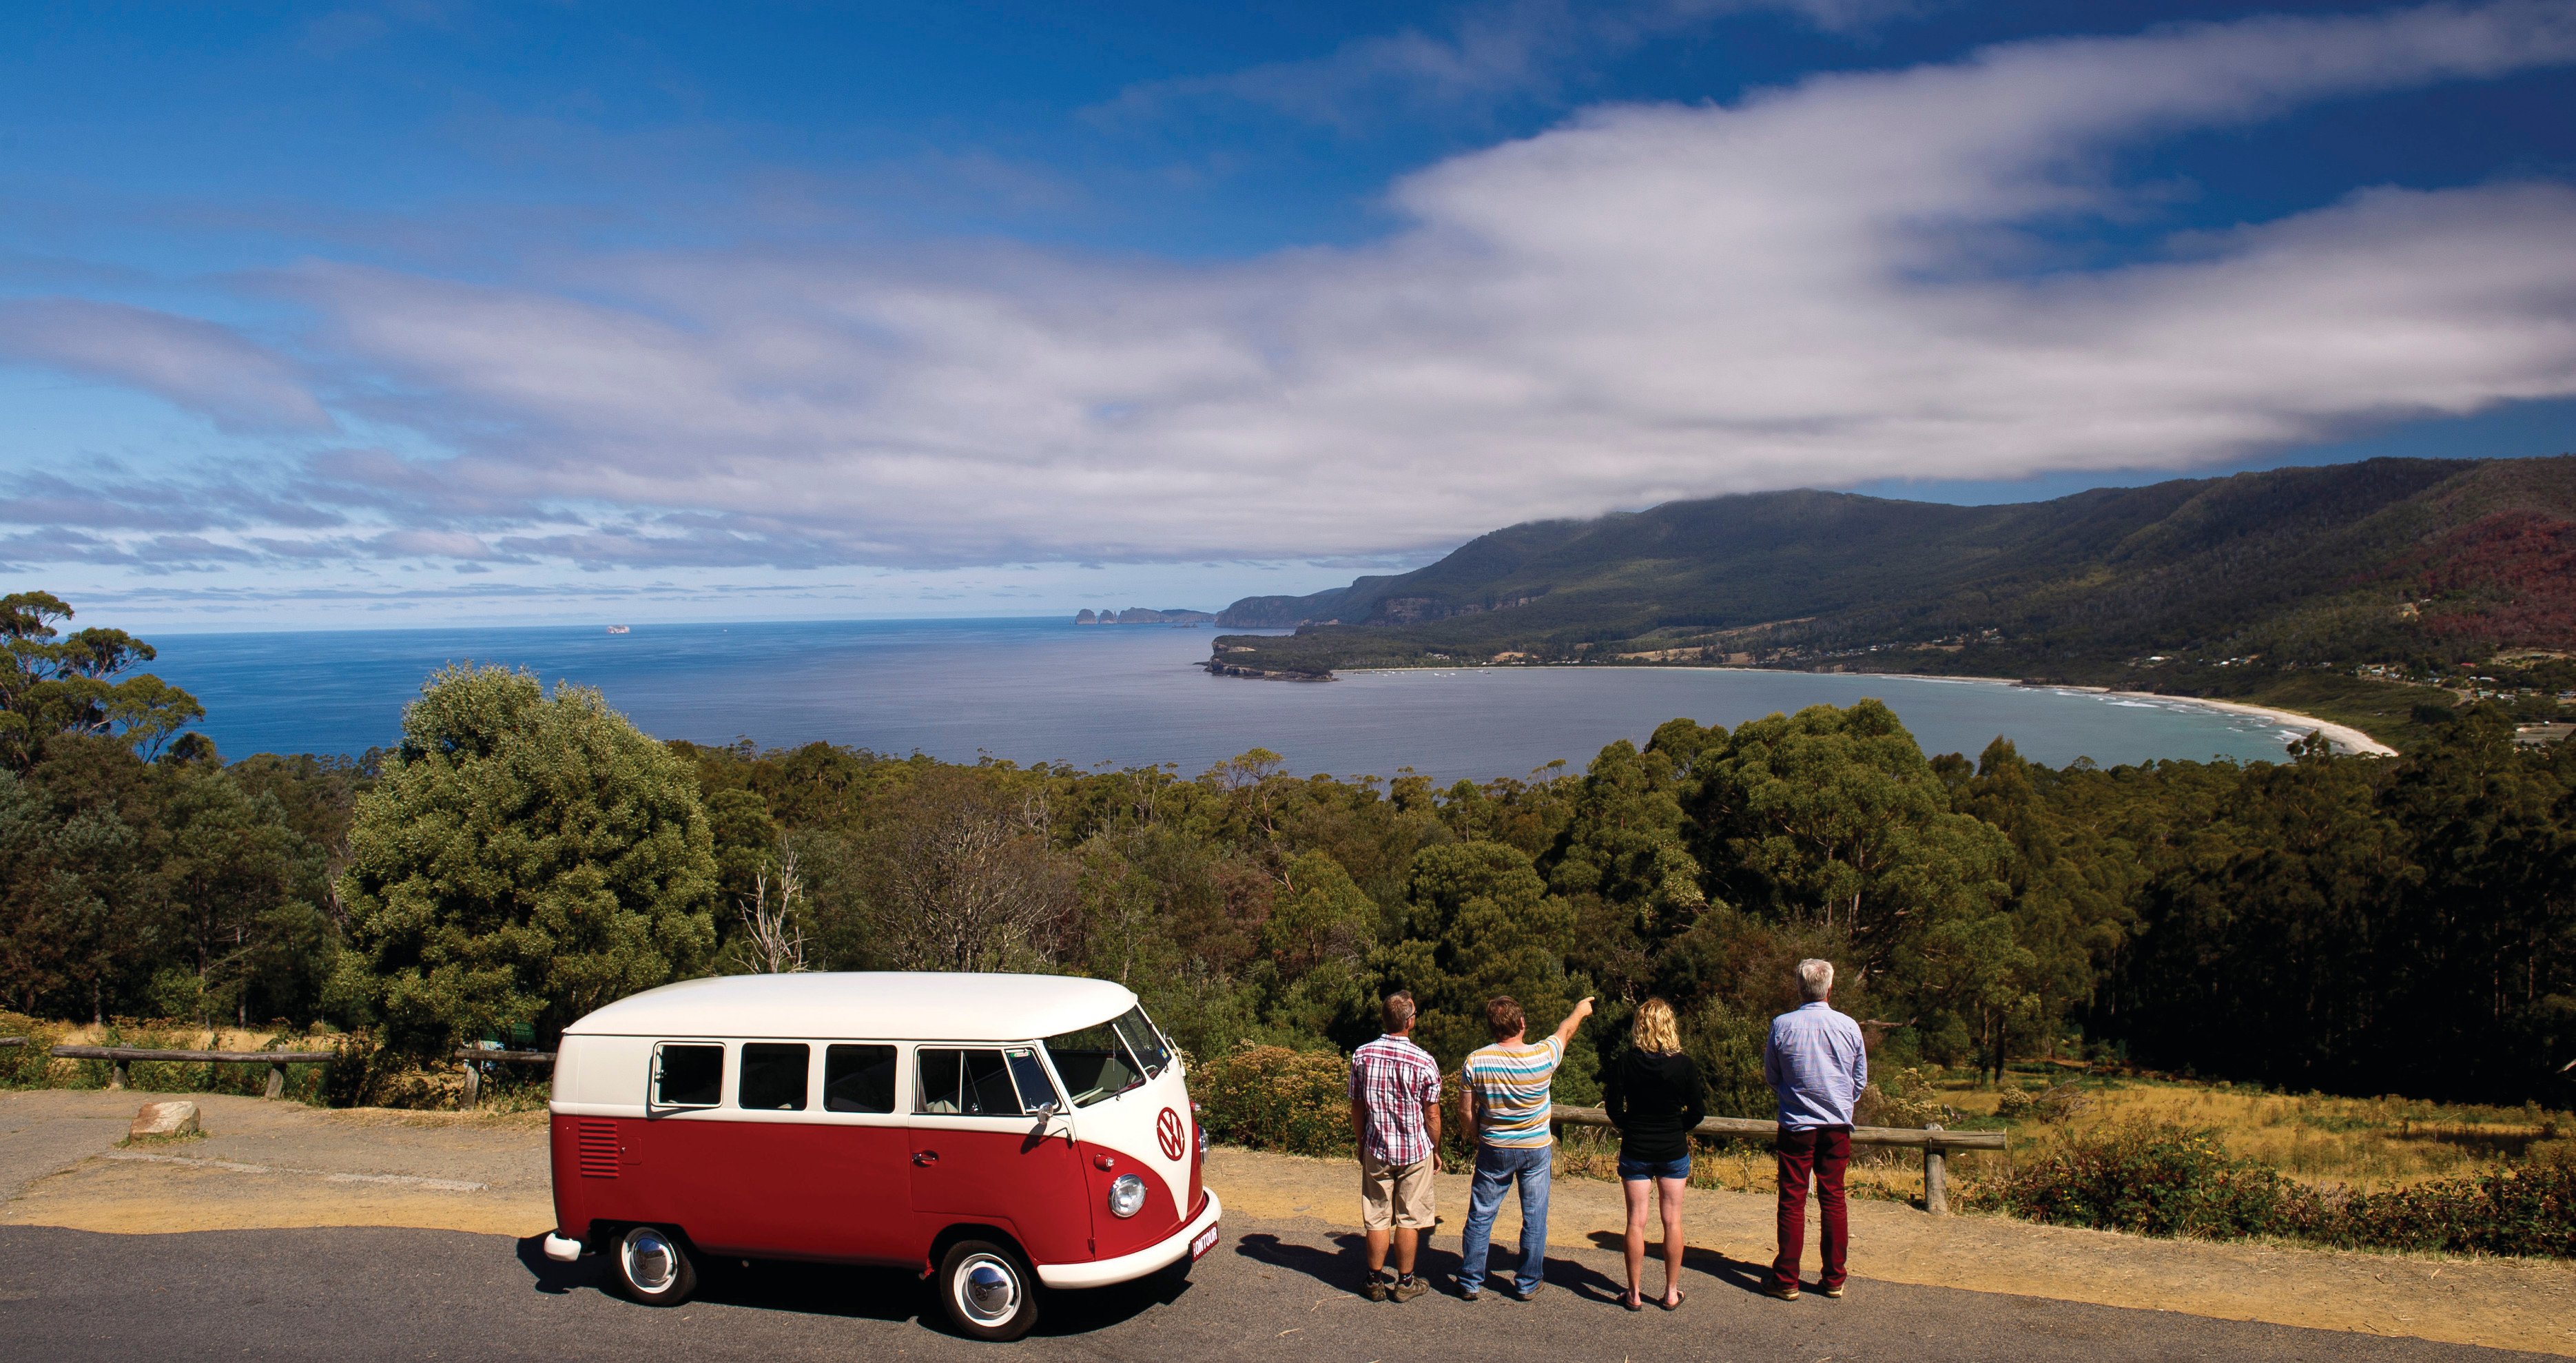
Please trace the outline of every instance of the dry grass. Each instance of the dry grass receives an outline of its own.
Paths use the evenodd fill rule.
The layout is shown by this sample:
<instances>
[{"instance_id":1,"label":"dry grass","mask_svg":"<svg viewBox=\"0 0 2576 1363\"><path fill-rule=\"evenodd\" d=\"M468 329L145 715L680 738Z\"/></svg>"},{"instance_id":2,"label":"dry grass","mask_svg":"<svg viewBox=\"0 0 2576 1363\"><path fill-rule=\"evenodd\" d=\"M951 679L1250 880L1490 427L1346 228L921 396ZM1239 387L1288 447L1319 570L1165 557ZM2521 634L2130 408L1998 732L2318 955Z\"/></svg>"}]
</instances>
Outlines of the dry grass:
<instances>
[{"instance_id":1,"label":"dry grass","mask_svg":"<svg viewBox=\"0 0 2576 1363\"><path fill-rule=\"evenodd\" d=\"M2081 1079L2082 1105L2061 1121L2029 1120L2012 1123L2015 1154L2046 1146L2061 1131L2082 1132L2144 1120L2217 1130L2230 1152L2260 1161L2304 1182L2374 1191L2482 1171L2510 1159L2576 1155L2576 1116L2531 1105L2517 1108L2442 1104L2396 1097L2356 1098L2270 1093L2257 1088L2148 1079L2107 1077ZM1981 1089L1960 1080L1942 1083L1940 1100L1968 1115L1992 1117L2011 1091L2045 1088L2045 1081L2015 1078L2002 1089Z\"/></svg>"},{"instance_id":2,"label":"dry grass","mask_svg":"<svg viewBox=\"0 0 2576 1363\"><path fill-rule=\"evenodd\" d=\"M2047 1077L2014 1073L2002 1087L1982 1087L1972 1079L1944 1078L1916 1086L1908 1106L1934 1112L1947 1126L2008 1129L2013 1143L2005 1155L1955 1154L1948 1160L1953 1180L1962 1185L2054 1146L2063 1136L2141 1121L2215 1129L2228 1149L2313 1185L2378 1191L2480 1172L2512 1159L2576 1157L2576 1114L2540 1108L2442 1104L2396 1097L2360 1098L2281 1094L2227 1084L2071 1074L2061 1069ZM1702 1143L1694 1153L1692 1186L1766 1194L1776 1187L1773 1157L1762 1141ZM1910 1150L1856 1150L1846 1183L1852 1196L1916 1202L1921 1197L1922 1159ZM1616 1179L1616 1133L1569 1127L1560 1136L1554 1167L1560 1176ZM1918 1125L1921 1113L1886 1118L1890 1125ZM2055 1087L2054 1103L2029 1101Z\"/></svg>"}]
</instances>

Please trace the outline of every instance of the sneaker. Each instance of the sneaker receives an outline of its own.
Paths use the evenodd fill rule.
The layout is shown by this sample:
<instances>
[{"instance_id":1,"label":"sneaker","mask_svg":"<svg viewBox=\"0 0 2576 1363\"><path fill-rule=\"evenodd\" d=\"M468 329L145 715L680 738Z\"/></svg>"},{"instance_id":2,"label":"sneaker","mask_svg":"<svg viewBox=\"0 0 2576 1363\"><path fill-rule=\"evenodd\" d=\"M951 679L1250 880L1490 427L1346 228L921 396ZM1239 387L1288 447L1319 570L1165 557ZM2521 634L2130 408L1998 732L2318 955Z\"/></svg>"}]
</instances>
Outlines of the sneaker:
<instances>
[{"instance_id":1,"label":"sneaker","mask_svg":"<svg viewBox=\"0 0 2576 1363\"><path fill-rule=\"evenodd\" d=\"M1399 1280L1389 1291L1388 1296L1395 1302L1406 1302L1423 1295L1428 1289L1428 1284L1420 1278L1409 1275Z\"/></svg>"},{"instance_id":2,"label":"sneaker","mask_svg":"<svg viewBox=\"0 0 2576 1363\"><path fill-rule=\"evenodd\" d=\"M1774 1283L1764 1285L1763 1291L1764 1295L1783 1301L1797 1301L1800 1296L1800 1290L1795 1285L1784 1287Z\"/></svg>"},{"instance_id":3,"label":"sneaker","mask_svg":"<svg viewBox=\"0 0 2576 1363\"><path fill-rule=\"evenodd\" d=\"M1523 1289L1515 1283L1506 1285L1500 1289L1502 1295L1515 1302L1528 1302L1534 1298L1536 1289Z\"/></svg>"},{"instance_id":4,"label":"sneaker","mask_svg":"<svg viewBox=\"0 0 2576 1363\"><path fill-rule=\"evenodd\" d=\"M1821 1295L1828 1299L1841 1300L1845 1295L1845 1287L1841 1283L1820 1288Z\"/></svg>"},{"instance_id":5,"label":"sneaker","mask_svg":"<svg viewBox=\"0 0 2576 1363\"><path fill-rule=\"evenodd\" d=\"M1385 1302L1390 1298L1390 1281L1378 1274L1372 1273L1364 1290L1365 1297L1372 1302Z\"/></svg>"}]
</instances>

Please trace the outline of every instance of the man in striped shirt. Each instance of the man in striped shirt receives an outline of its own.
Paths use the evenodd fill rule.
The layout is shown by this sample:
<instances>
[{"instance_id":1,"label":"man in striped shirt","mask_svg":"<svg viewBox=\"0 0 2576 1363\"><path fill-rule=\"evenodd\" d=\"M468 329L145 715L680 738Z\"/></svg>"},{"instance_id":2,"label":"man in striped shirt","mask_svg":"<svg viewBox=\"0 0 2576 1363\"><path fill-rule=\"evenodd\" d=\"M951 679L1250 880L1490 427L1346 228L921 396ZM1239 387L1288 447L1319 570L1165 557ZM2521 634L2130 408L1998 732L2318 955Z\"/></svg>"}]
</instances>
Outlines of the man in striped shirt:
<instances>
[{"instance_id":1,"label":"man in striped shirt","mask_svg":"<svg viewBox=\"0 0 2576 1363\"><path fill-rule=\"evenodd\" d=\"M1583 998L1552 1035L1533 1044L1525 1040L1526 1019L1518 1002L1501 996L1487 1004L1489 1029L1496 1042L1469 1055L1462 1073L1462 1110L1479 1143L1470 1191L1470 1209L1463 1235L1460 1287L1465 1300L1477 1300L1484 1284L1493 1224L1506 1191L1518 1186L1522 1220L1521 1255L1515 1279L1504 1291L1516 1300L1528 1300L1542 1281L1552 1150L1549 1122L1553 1076L1581 1022L1593 1012L1593 998Z\"/></svg>"},{"instance_id":2,"label":"man in striped shirt","mask_svg":"<svg viewBox=\"0 0 2576 1363\"><path fill-rule=\"evenodd\" d=\"M1373 1301L1409 1301L1428 1289L1413 1272L1420 1235L1436 1225L1433 1176L1441 1130L1439 1104L1441 1081L1436 1060L1410 1039L1417 1008L1409 991L1399 991L1385 999L1382 1011L1384 1035L1354 1052L1348 1077L1351 1118L1358 1143L1369 1276L1364 1293ZM1398 1274L1392 1281L1383 1274L1392 1238Z\"/></svg>"}]
</instances>

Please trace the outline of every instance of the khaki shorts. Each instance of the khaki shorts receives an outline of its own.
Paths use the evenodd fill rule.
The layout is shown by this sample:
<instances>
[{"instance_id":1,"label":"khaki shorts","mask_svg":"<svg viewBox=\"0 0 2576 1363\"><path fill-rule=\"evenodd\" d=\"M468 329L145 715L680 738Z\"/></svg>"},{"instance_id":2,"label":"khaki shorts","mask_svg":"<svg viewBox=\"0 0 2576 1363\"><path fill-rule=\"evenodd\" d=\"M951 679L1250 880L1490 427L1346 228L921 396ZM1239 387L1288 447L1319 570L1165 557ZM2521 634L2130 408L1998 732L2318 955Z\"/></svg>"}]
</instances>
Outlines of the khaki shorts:
<instances>
[{"instance_id":1,"label":"khaki shorts","mask_svg":"<svg viewBox=\"0 0 2576 1363\"><path fill-rule=\"evenodd\" d=\"M1428 1158L1405 1165L1391 1165L1363 1151L1360 1156L1364 1231L1383 1231L1393 1227L1428 1230L1435 1226L1433 1160Z\"/></svg>"}]
</instances>

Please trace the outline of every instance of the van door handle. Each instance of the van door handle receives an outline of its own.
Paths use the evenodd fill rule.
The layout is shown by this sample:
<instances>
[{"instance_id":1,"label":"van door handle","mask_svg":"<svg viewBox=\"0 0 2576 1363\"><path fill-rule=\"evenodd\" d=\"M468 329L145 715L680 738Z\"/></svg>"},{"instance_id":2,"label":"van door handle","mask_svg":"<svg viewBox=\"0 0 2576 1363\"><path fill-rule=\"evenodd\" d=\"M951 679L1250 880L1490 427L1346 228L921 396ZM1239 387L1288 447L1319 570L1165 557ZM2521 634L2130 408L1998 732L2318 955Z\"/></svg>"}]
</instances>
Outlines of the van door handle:
<instances>
[{"instance_id":1,"label":"van door handle","mask_svg":"<svg viewBox=\"0 0 2576 1363\"><path fill-rule=\"evenodd\" d=\"M913 1153L912 1160L916 1166L928 1166L936 1163L940 1157L936 1151L921 1151Z\"/></svg>"}]
</instances>

